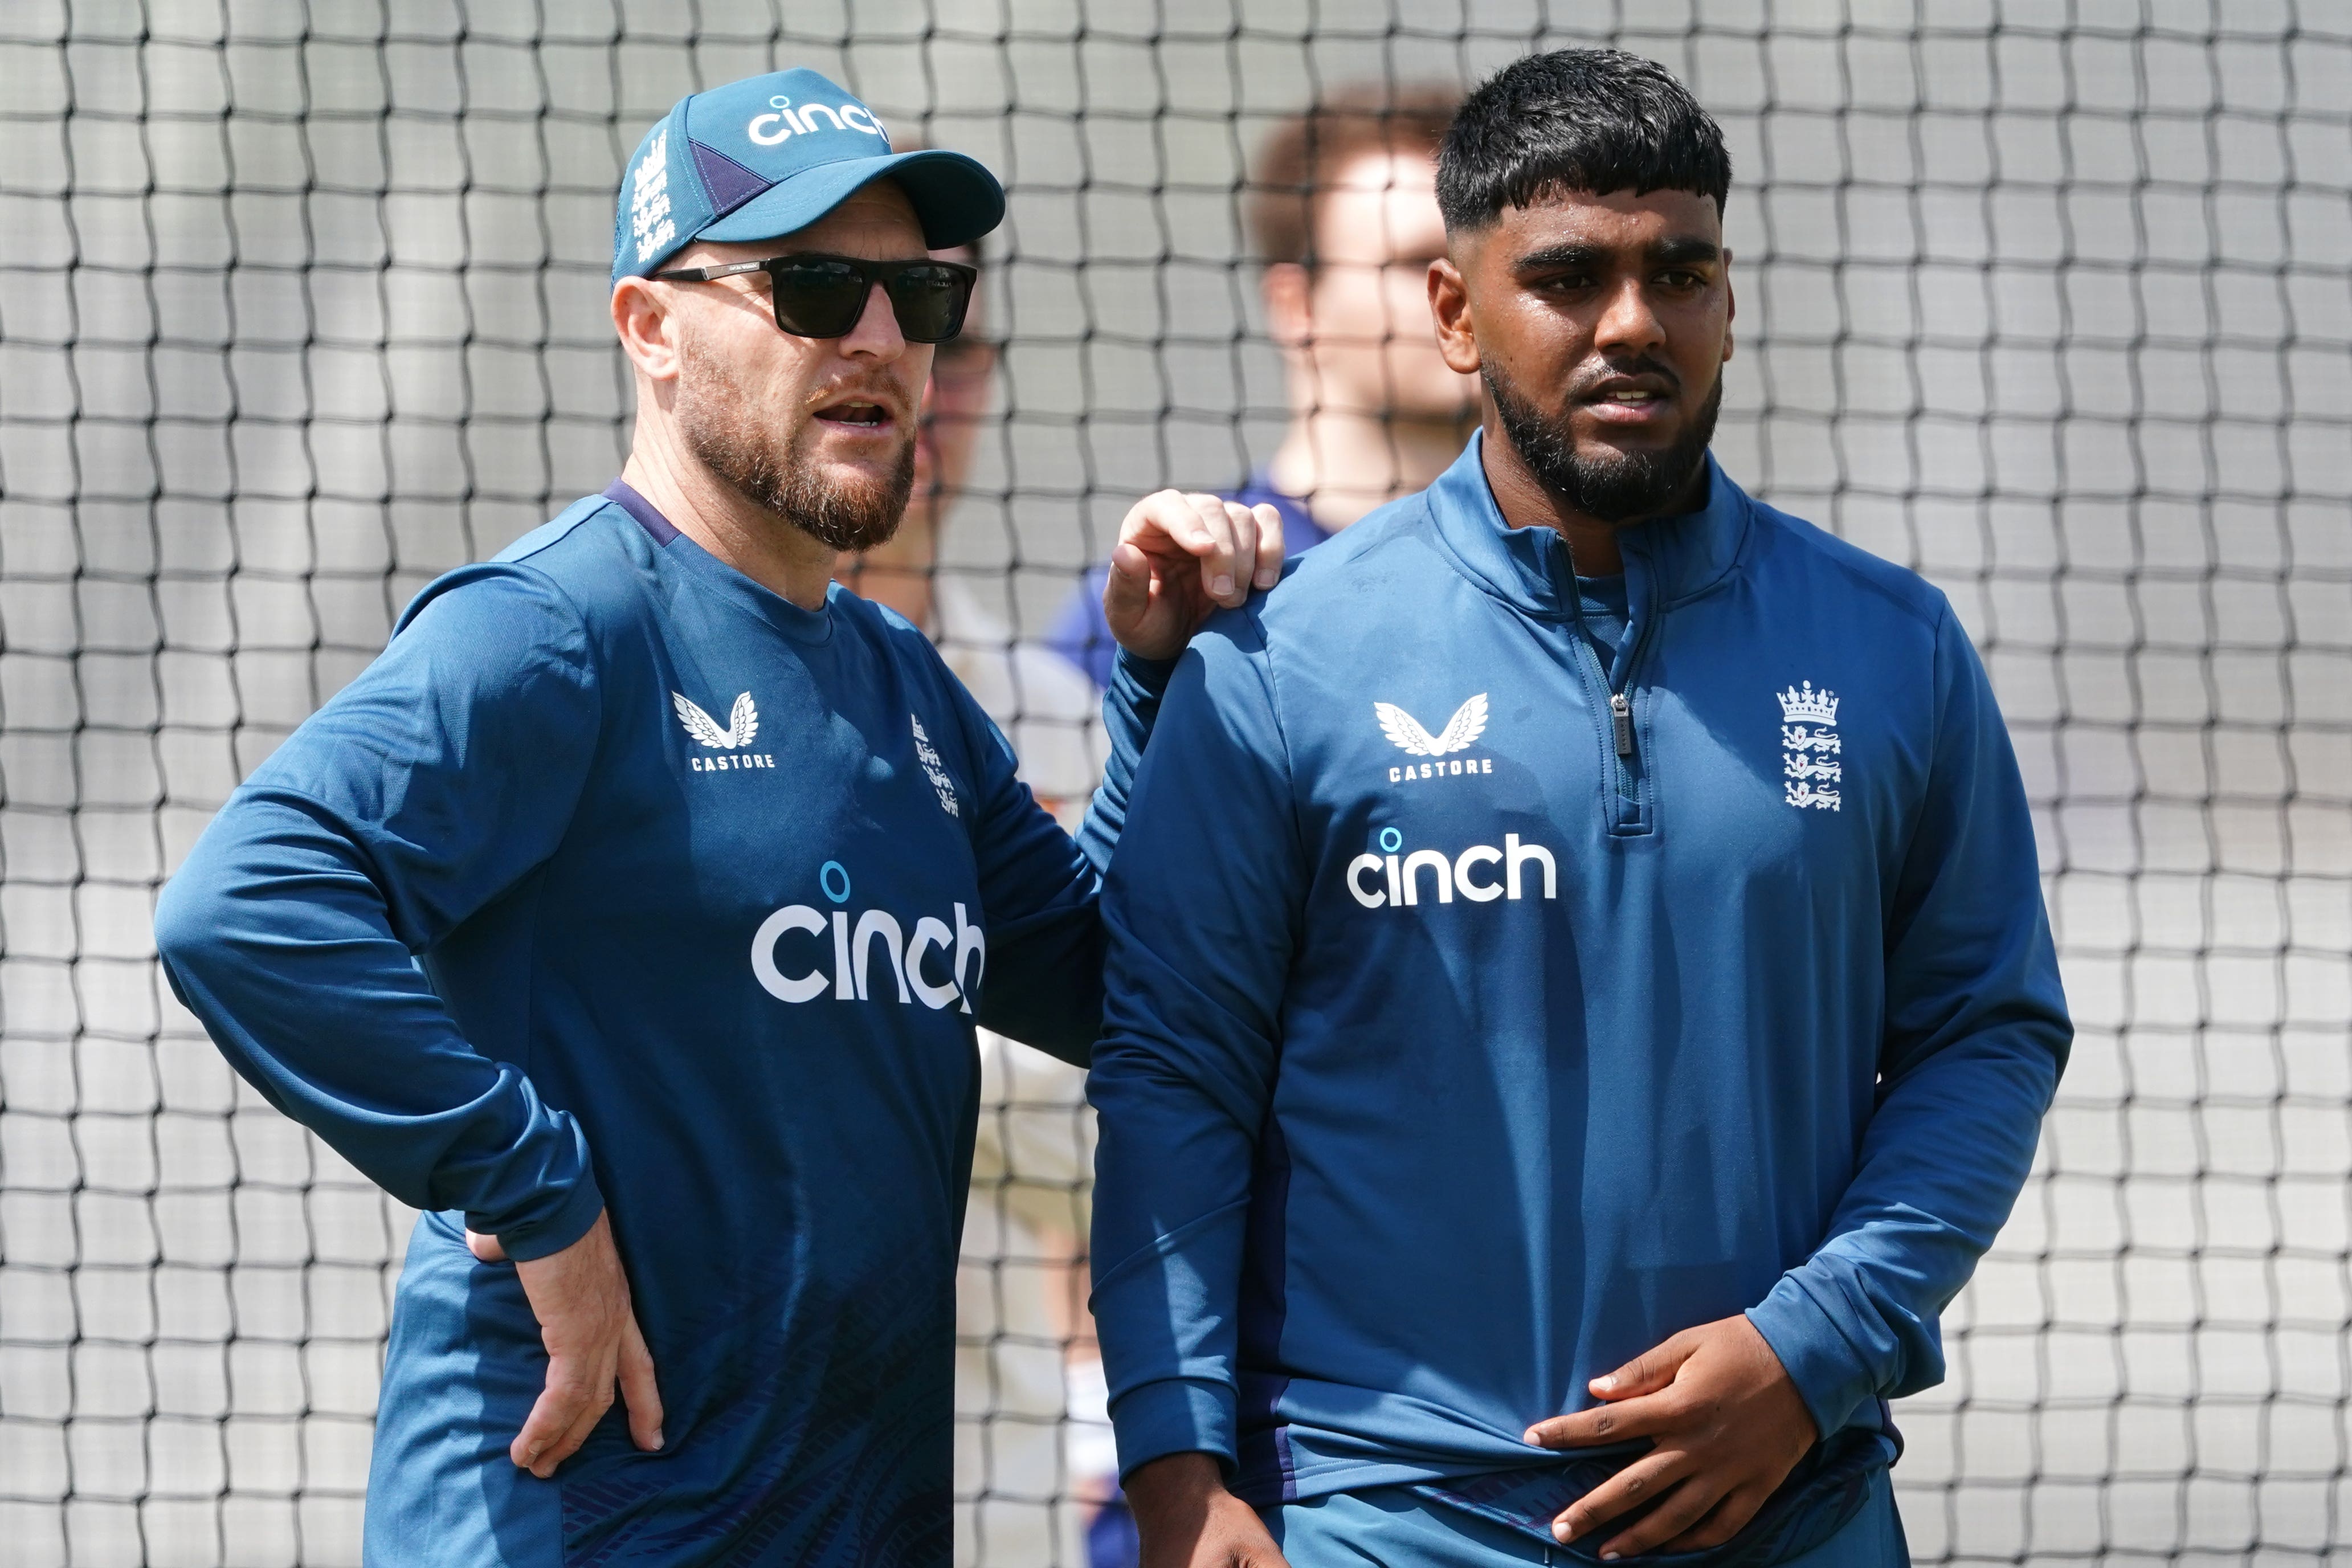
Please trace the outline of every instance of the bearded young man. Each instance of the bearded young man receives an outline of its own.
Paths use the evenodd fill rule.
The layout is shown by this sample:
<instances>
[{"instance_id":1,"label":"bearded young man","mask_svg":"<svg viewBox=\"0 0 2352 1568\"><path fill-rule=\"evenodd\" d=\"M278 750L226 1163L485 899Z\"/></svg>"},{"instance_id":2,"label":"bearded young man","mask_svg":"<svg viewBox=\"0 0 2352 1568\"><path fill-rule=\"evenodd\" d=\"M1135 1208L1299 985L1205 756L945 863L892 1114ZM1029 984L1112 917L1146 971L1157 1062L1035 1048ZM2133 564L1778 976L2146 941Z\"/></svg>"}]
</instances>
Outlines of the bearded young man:
<instances>
[{"instance_id":1,"label":"bearded young man","mask_svg":"<svg viewBox=\"0 0 2352 1568\"><path fill-rule=\"evenodd\" d=\"M686 98L643 141L620 187L610 309L635 375L639 416L623 479L499 554L434 583L404 614L384 655L299 730L230 799L158 902L157 942L173 985L244 1077L402 1200L422 1209L394 1306L365 1524L370 1562L945 1564L950 1555L953 1268L973 1137L978 1024L1083 1062L1099 1016L1098 874L1160 680L1211 598L1233 605L1281 558L1275 520L1163 493L1129 514L1107 613L1130 651L1111 700L1112 780L1076 845L1018 784L1010 748L912 626L828 584L836 555L886 540L908 500L917 407L934 348L961 326L971 274L928 256L995 226L1003 192L980 163L942 151L895 155L871 111L815 72L794 69Z\"/></svg>"},{"instance_id":2,"label":"bearded young man","mask_svg":"<svg viewBox=\"0 0 2352 1568\"><path fill-rule=\"evenodd\" d=\"M1486 383L1485 427L1452 471L1310 555L1256 606L1213 620L1171 682L1106 890L1110 996L1089 1088L1100 1119L1094 1297L1121 1459L1150 1568L1547 1563L1666 1551L1689 1563L1873 1568L1906 1560L1886 1472L1899 1447L1886 1402L1941 1379L1937 1320L2013 1205L2071 1041L2018 768L1980 664L1943 596L1916 577L1749 499L1706 454L1732 342L1733 289L1720 220L1731 171L1717 127L1663 68L1612 51L1572 50L1520 60L1474 92L1446 136L1437 185L1450 239L1428 293L1448 363Z\"/></svg>"}]
</instances>

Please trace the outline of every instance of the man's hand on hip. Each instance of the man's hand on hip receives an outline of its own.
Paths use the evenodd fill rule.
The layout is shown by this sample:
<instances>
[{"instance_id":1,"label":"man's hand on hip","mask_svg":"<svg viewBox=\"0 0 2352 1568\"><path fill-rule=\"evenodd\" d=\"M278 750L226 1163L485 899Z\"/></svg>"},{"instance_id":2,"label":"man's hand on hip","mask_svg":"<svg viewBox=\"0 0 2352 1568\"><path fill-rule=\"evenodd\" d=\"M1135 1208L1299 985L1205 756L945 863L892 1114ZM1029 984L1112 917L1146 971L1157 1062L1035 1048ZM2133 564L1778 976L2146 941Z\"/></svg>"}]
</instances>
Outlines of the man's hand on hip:
<instances>
[{"instance_id":1,"label":"man's hand on hip","mask_svg":"<svg viewBox=\"0 0 2352 1568\"><path fill-rule=\"evenodd\" d=\"M1279 578L1285 551L1280 511L1269 504L1248 508L1211 495L1181 493L1171 489L1153 493L1137 503L1122 523L1104 592L1105 620L1120 646L1141 658L1164 660L1179 657L1202 622L1218 607L1235 607L1245 602L1253 587L1270 588Z\"/></svg>"},{"instance_id":2,"label":"man's hand on hip","mask_svg":"<svg viewBox=\"0 0 2352 1568\"><path fill-rule=\"evenodd\" d=\"M1139 1568L1287 1568L1286 1563L1255 1510L1225 1489L1216 1460L1206 1453L1172 1454L1141 1466L1126 1479L1124 1489L1138 1528L1140 1545Z\"/></svg>"},{"instance_id":3,"label":"man's hand on hip","mask_svg":"<svg viewBox=\"0 0 2352 1568\"><path fill-rule=\"evenodd\" d=\"M612 1237L608 1216L601 1214L591 1229L576 1242L555 1253L515 1265L550 1357L545 1387L509 1450L513 1463L544 1480L576 1450L613 1403L616 1383L627 1407L630 1434L637 1447L649 1452L663 1447L662 1410L650 1353L634 1313L629 1289ZM467 1245L479 1261L503 1262L506 1255L496 1237L467 1232Z\"/></svg>"},{"instance_id":4,"label":"man's hand on hip","mask_svg":"<svg viewBox=\"0 0 2352 1568\"><path fill-rule=\"evenodd\" d=\"M1558 1516L1552 1531L1562 1542L1577 1540L1638 1505L1663 1499L1650 1515L1602 1544L1603 1560L1658 1550L1684 1552L1721 1544L1743 1528L1817 1439L1811 1415L1771 1347L1744 1316L1734 1316L1686 1331L1590 1385L1601 1406L1537 1423L1525 1436L1528 1443L1555 1450L1612 1444L1647 1436L1654 1447Z\"/></svg>"}]
</instances>

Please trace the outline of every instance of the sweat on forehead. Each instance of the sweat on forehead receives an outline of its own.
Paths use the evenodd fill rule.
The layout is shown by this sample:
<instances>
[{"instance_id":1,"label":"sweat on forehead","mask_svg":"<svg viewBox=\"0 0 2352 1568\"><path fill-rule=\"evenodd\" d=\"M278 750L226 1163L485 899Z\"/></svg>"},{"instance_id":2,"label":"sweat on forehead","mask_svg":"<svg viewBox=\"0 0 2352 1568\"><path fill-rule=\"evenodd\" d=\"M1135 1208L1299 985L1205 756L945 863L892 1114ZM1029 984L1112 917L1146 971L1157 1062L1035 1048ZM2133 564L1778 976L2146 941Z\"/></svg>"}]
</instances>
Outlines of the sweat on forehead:
<instances>
[{"instance_id":1,"label":"sweat on forehead","mask_svg":"<svg viewBox=\"0 0 2352 1568\"><path fill-rule=\"evenodd\" d=\"M1617 50L1578 48L1527 57L1504 68L1474 91L1456 116L1440 150L1437 197L1449 233L1484 228L1508 209L1570 194L1598 195L1677 189L1712 199L1720 216L1731 181L1731 163L1720 129L1679 81L1656 63Z\"/></svg>"}]
</instances>

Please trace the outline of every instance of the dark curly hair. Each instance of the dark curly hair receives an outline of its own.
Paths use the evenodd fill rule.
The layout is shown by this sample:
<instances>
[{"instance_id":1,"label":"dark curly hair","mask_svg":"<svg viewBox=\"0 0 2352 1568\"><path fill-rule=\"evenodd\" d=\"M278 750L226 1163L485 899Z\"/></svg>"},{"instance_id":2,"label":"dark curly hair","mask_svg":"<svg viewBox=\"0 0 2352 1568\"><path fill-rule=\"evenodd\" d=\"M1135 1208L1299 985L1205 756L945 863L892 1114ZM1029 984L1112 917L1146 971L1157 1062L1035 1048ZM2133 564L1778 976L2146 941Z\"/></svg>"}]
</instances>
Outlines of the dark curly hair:
<instances>
[{"instance_id":1,"label":"dark curly hair","mask_svg":"<svg viewBox=\"0 0 2352 1568\"><path fill-rule=\"evenodd\" d=\"M1686 191L1713 198L1720 214L1731 182L1731 163L1718 125L1674 76L1653 61L1613 49L1571 48L1523 58L1493 75L1468 97L1453 121L1441 148L1437 178L1438 202L1449 232L1479 229L1497 220L1505 207L1522 207L1563 193Z\"/></svg>"}]
</instances>

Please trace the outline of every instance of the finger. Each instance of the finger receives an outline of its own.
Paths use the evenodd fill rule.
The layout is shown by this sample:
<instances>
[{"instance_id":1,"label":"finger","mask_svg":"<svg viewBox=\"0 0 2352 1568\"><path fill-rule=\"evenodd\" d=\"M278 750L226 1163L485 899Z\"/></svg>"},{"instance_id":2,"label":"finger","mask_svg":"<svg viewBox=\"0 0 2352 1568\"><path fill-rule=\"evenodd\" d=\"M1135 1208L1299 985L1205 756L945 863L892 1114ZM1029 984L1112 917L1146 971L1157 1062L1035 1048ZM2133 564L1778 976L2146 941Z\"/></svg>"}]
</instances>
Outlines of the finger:
<instances>
[{"instance_id":1,"label":"finger","mask_svg":"<svg viewBox=\"0 0 2352 1568\"><path fill-rule=\"evenodd\" d=\"M1195 498L1169 489L1152 493L1137 502L1123 520L1118 537L1121 542L1134 543L1150 554L1161 557L1197 556L1211 542Z\"/></svg>"},{"instance_id":2,"label":"finger","mask_svg":"<svg viewBox=\"0 0 2352 1568\"><path fill-rule=\"evenodd\" d=\"M1124 539L1113 547L1104 591L1105 620L1115 635L1139 626L1152 606L1152 562L1145 552Z\"/></svg>"},{"instance_id":3,"label":"finger","mask_svg":"<svg viewBox=\"0 0 2352 1568\"><path fill-rule=\"evenodd\" d=\"M1251 589L1263 585L1256 582L1259 550L1259 520L1255 509L1228 501L1223 503L1227 521L1233 532L1236 584L1234 604L1244 603Z\"/></svg>"},{"instance_id":4,"label":"finger","mask_svg":"<svg viewBox=\"0 0 2352 1568\"><path fill-rule=\"evenodd\" d=\"M1695 1352L1699 1340L1688 1332L1678 1334L1609 1373L1592 1379L1588 1386L1595 1396L1609 1400L1619 1400L1656 1392L1672 1383L1679 1368Z\"/></svg>"},{"instance_id":5,"label":"finger","mask_svg":"<svg viewBox=\"0 0 2352 1568\"><path fill-rule=\"evenodd\" d=\"M1244 596L1238 579L1234 523L1222 499L1203 493L1187 496L1201 526L1194 537L1203 542L1188 547L1200 560L1201 580L1209 597L1228 607L1240 603Z\"/></svg>"},{"instance_id":6,"label":"finger","mask_svg":"<svg viewBox=\"0 0 2352 1568\"><path fill-rule=\"evenodd\" d=\"M547 1383L510 1447L510 1458L518 1467L538 1473L548 1452L559 1442L574 1423L585 1394L572 1375L568 1361L551 1360Z\"/></svg>"},{"instance_id":7,"label":"finger","mask_svg":"<svg viewBox=\"0 0 2352 1568\"><path fill-rule=\"evenodd\" d=\"M1629 1510L1652 1500L1669 1490L1691 1473L1692 1466L1688 1455L1677 1450L1644 1455L1589 1492L1558 1516L1553 1522L1553 1536L1563 1542L1576 1540Z\"/></svg>"},{"instance_id":8,"label":"finger","mask_svg":"<svg viewBox=\"0 0 2352 1568\"><path fill-rule=\"evenodd\" d=\"M1257 565L1254 579L1255 586L1262 590L1272 587L1279 579L1286 552L1280 509L1269 503L1260 503L1252 509L1258 524L1256 558Z\"/></svg>"},{"instance_id":9,"label":"finger","mask_svg":"<svg viewBox=\"0 0 2352 1568\"><path fill-rule=\"evenodd\" d=\"M467 1228L465 1234L467 1247L478 1261L487 1264L496 1264L508 1260L502 1245L497 1237L475 1232Z\"/></svg>"},{"instance_id":10,"label":"finger","mask_svg":"<svg viewBox=\"0 0 2352 1568\"><path fill-rule=\"evenodd\" d=\"M1223 523L1223 506L1211 497L1189 495L1171 489L1154 492L1137 503L1122 522L1118 542L1135 546L1163 578L1174 576L1181 566L1184 578L1207 583L1210 574L1195 563L1217 547L1217 533L1207 520L1210 511ZM1200 502L1212 503L1205 511Z\"/></svg>"},{"instance_id":11,"label":"finger","mask_svg":"<svg viewBox=\"0 0 2352 1568\"><path fill-rule=\"evenodd\" d=\"M1719 1545L1730 1540L1748 1524L1770 1495L1769 1489L1752 1487L1737 1489L1727 1494L1699 1523L1667 1544L1667 1552L1695 1551Z\"/></svg>"},{"instance_id":12,"label":"finger","mask_svg":"<svg viewBox=\"0 0 2352 1568\"><path fill-rule=\"evenodd\" d=\"M1604 1543L1599 1554L1604 1562L1650 1551L1697 1525L1720 1500L1721 1491L1703 1477L1694 1476L1671 1490L1653 1512Z\"/></svg>"},{"instance_id":13,"label":"finger","mask_svg":"<svg viewBox=\"0 0 2352 1568\"><path fill-rule=\"evenodd\" d=\"M1554 1449L1623 1442L1633 1437L1656 1435L1665 1429L1675 1415L1665 1400L1654 1395L1628 1399L1620 1404L1605 1405L1538 1422L1528 1428L1523 1439L1531 1445Z\"/></svg>"},{"instance_id":14,"label":"finger","mask_svg":"<svg viewBox=\"0 0 2352 1568\"><path fill-rule=\"evenodd\" d=\"M542 1479L551 1479L555 1469L579 1449L610 1410L614 1400L614 1373L609 1370L597 1384L596 1392L583 1403L571 1426L541 1456L532 1472Z\"/></svg>"},{"instance_id":15,"label":"finger","mask_svg":"<svg viewBox=\"0 0 2352 1568\"><path fill-rule=\"evenodd\" d=\"M621 1395L625 1403L632 1439L642 1451L657 1451L663 1447L663 1410L650 1350L632 1312L625 1328L618 1364Z\"/></svg>"}]
</instances>

